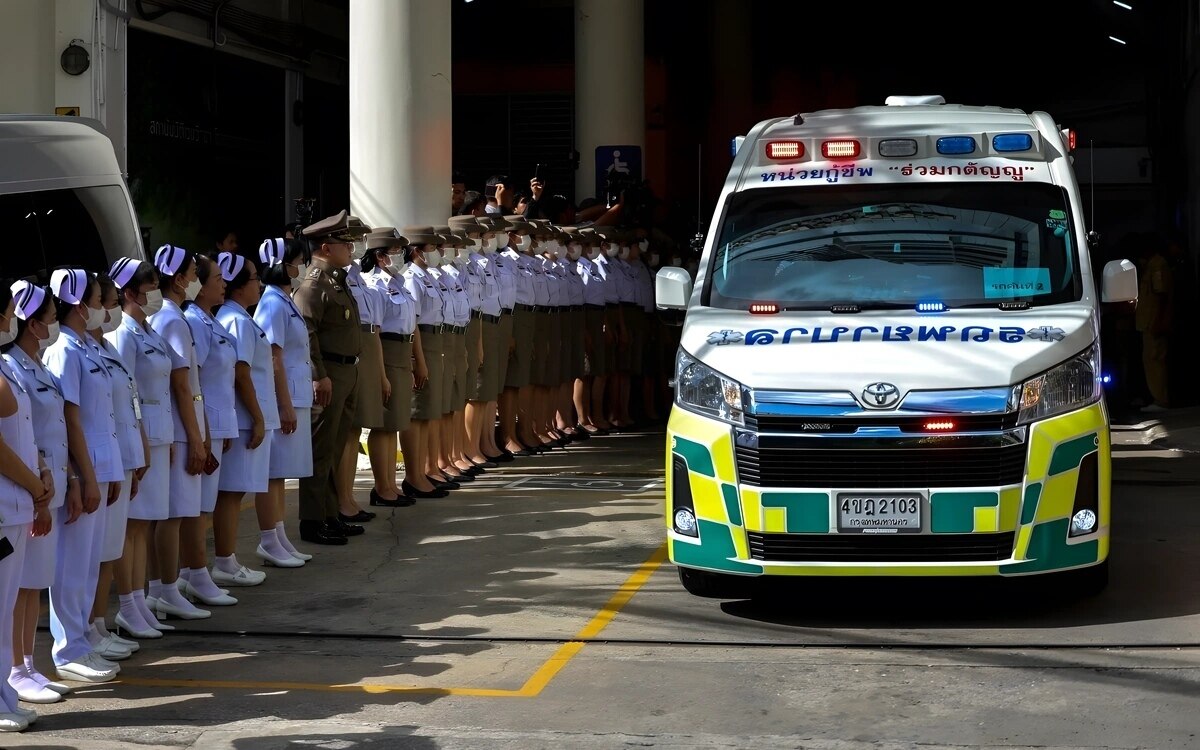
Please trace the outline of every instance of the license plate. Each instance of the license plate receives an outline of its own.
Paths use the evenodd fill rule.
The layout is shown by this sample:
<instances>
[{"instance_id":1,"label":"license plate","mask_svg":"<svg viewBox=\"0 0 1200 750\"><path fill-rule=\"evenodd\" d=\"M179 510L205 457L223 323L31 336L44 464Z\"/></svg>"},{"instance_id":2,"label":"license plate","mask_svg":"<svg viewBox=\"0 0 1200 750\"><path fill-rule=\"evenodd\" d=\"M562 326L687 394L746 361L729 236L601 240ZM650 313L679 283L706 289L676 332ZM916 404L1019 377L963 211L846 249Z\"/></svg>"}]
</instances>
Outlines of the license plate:
<instances>
[{"instance_id":1,"label":"license plate","mask_svg":"<svg viewBox=\"0 0 1200 750\"><path fill-rule=\"evenodd\" d=\"M924 495L919 493L882 493L872 494L838 493L837 501L838 531L846 533L918 533L922 530L922 510L924 503Z\"/></svg>"}]
</instances>

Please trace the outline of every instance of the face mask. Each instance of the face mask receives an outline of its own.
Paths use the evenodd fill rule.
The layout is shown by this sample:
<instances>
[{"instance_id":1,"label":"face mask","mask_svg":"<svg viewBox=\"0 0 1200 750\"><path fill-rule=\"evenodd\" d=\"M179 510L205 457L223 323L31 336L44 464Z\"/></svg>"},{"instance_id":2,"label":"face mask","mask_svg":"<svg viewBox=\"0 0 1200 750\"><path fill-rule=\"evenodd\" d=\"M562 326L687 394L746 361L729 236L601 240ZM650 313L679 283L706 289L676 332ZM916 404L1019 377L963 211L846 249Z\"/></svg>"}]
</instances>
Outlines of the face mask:
<instances>
[{"instance_id":1,"label":"face mask","mask_svg":"<svg viewBox=\"0 0 1200 750\"><path fill-rule=\"evenodd\" d=\"M644 252L646 251L649 245L648 240L642 239L638 244L641 251Z\"/></svg>"},{"instance_id":2,"label":"face mask","mask_svg":"<svg viewBox=\"0 0 1200 750\"><path fill-rule=\"evenodd\" d=\"M185 290L185 297L189 300L194 301L202 289L202 283L197 279L189 282Z\"/></svg>"},{"instance_id":3,"label":"face mask","mask_svg":"<svg viewBox=\"0 0 1200 750\"><path fill-rule=\"evenodd\" d=\"M16 339L17 335L18 320L15 314L9 318L7 329L0 331L0 345L6 345L12 342Z\"/></svg>"},{"instance_id":4,"label":"face mask","mask_svg":"<svg viewBox=\"0 0 1200 750\"><path fill-rule=\"evenodd\" d=\"M669 266L674 267L681 267L682 263L680 257L672 257Z\"/></svg>"},{"instance_id":5,"label":"face mask","mask_svg":"<svg viewBox=\"0 0 1200 750\"><path fill-rule=\"evenodd\" d=\"M455 255L455 250L452 248L448 250L444 248L441 252L440 265L444 267L450 265Z\"/></svg>"},{"instance_id":6,"label":"face mask","mask_svg":"<svg viewBox=\"0 0 1200 750\"><path fill-rule=\"evenodd\" d=\"M471 240L473 249L477 252L487 253L494 249L496 241L494 237L492 238L475 239Z\"/></svg>"},{"instance_id":7,"label":"face mask","mask_svg":"<svg viewBox=\"0 0 1200 750\"><path fill-rule=\"evenodd\" d=\"M621 246L619 251L619 255L620 259L624 260L628 260L630 256L631 250L628 246Z\"/></svg>"},{"instance_id":8,"label":"face mask","mask_svg":"<svg viewBox=\"0 0 1200 750\"><path fill-rule=\"evenodd\" d=\"M653 266L657 266L659 263L659 253L650 253L648 259L649 265Z\"/></svg>"},{"instance_id":9,"label":"face mask","mask_svg":"<svg viewBox=\"0 0 1200 750\"><path fill-rule=\"evenodd\" d=\"M594 246L589 248L587 252L587 256L589 260L596 260L600 255L600 248Z\"/></svg>"},{"instance_id":10,"label":"face mask","mask_svg":"<svg viewBox=\"0 0 1200 750\"><path fill-rule=\"evenodd\" d=\"M387 269L395 276L403 276L411 264L398 259Z\"/></svg>"},{"instance_id":11,"label":"face mask","mask_svg":"<svg viewBox=\"0 0 1200 750\"><path fill-rule=\"evenodd\" d=\"M472 248L459 248L457 256L458 260L464 263L469 262L472 251Z\"/></svg>"},{"instance_id":12,"label":"face mask","mask_svg":"<svg viewBox=\"0 0 1200 750\"><path fill-rule=\"evenodd\" d=\"M428 267L435 267L441 264L441 254L438 250L428 249L430 250L425 250L424 255L426 263Z\"/></svg>"},{"instance_id":13,"label":"face mask","mask_svg":"<svg viewBox=\"0 0 1200 750\"><path fill-rule=\"evenodd\" d=\"M582 249L581 245L577 244L571 244L568 249L568 257L572 260L578 260L582 253Z\"/></svg>"},{"instance_id":14,"label":"face mask","mask_svg":"<svg viewBox=\"0 0 1200 750\"><path fill-rule=\"evenodd\" d=\"M147 300L146 304L141 305L142 313L148 316L154 314L162 308L163 299L161 291L155 289L146 293Z\"/></svg>"},{"instance_id":15,"label":"face mask","mask_svg":"<svg viewBox=\"0 0 1200 750\"><path fill-rule=\"evenodd\" d=\"M85 328L88 332L102 328L104 324L106 316L106 310L103 308L94 308L86 307L87 313L85 324Z\"/></svg>"},{"instance_id":16,"label":"face mask","mask_svg":"<svg viewBox=\"0 0 1200 750\"><path fill-rule=\"evenodd\" d=\"M610 258L616 258L620 251L620 247L615 243L609 243L606 248L606 255Z\"/></svg>"},{"instance_id":17,"label":"face mask","mask_svg":"<svg viewBox=\"0 0 1200 750\"><path fill-rule=\"evenodd\" d=\"M533 238L529 235L519 236L517 244L518 251L524 252L528 250L532 247Z\"/></svg>"},{"instance_id":18,"label":"face mask","mask_svg":"<svg viewBox=\"0 0 1200 750\"><path fill-rule=\"evenodd\" d=\"M297 275L293 281L293 286L298 286L301 281L307 276L308 267L307 264L299 264L297 267Z\"/></svg>"},{"instance_id":19,"label":"face mask","mask_svg":"<svg viewBox=\"0 0 1200 750\"><path fill-rule=\"evenodd\" d=\"M47 334L46 338L39 340L38 345L39 351L44 351L56 342L60 334L60 324L56 321L47 325Z\"/></svg>"},{"instance_id":20,"label":"face mask","mask_svg":"<svg viewBox=\"0 0 1200 750\"><path fill-rule=\"evenodd\" d=\"M122 310L118 307L107 311L108 315L108 319L104 323L101 328L103 333L109 333L115 331L120 326L122 319Z\"/></svg>"}]
</instances>

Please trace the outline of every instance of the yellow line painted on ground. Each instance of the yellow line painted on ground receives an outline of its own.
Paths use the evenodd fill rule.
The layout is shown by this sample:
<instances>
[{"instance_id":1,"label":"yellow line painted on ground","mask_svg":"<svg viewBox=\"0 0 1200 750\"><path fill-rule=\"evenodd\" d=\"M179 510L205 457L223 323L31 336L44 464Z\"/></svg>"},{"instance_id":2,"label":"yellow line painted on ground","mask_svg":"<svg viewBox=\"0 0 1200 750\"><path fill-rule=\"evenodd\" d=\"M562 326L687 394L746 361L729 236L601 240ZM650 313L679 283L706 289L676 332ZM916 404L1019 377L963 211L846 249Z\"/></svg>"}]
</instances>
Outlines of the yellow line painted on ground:
<instances>
[{"instance_id":1,"label":"yellow line painted on ground","mask_svg":"<svg viewBox=\"0 0 1200 750\"><path fill-rule=\"evenodd\" d=\"M278 690L302 690L324 692L347 692L351 693L530 698L539 695L556 675L591 641L597 637L667 559L667 546L665 541L621 586L608 601L571 640L561 645L549 659L540 666L520 689L504 689L437 687L377 684L356 685L297 682L178 680L141 678L118 678L114 683L137 686L205 689Z\"/></svg>"}]
</instances>

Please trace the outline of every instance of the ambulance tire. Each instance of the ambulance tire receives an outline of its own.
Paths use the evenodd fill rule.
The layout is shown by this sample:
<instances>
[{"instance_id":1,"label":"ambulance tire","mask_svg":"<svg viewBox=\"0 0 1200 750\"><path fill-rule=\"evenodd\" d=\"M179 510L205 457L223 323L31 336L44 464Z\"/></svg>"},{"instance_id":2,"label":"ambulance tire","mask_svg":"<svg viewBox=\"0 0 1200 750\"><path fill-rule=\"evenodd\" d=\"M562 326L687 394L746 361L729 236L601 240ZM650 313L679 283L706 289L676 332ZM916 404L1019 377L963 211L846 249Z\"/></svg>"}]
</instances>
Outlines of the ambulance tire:
<instances>
[{"instance_id":1,"label":"ambulance tire","mask_svg":"<svg viewBox=\"0 0 1200 750\"><path fill-rule=\"evenodd\" d=\"M709 572L679 566L678 571L681 584L692 595L704 598L727 599L752 599L756 590L757 579Z\"/></svg>"}]
</instances>

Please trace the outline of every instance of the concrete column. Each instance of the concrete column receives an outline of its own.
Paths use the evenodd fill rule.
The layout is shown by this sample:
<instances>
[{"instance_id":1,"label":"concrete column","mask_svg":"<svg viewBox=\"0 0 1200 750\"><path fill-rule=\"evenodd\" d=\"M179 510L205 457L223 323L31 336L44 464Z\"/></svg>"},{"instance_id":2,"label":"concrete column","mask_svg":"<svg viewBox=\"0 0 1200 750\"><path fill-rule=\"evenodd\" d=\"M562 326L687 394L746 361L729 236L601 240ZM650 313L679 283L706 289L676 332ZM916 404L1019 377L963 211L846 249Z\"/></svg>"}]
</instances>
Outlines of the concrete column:
<instances>
[{"instance_id":1,"label":"concrete column","mask_svg":"<svg viewBox=\"0 0 1200 750\"><path fill-rule=\"evenodd\" d=\"M302 111L304 74L298 71L288 70L284 72L285 78L283 103L284 133L284 164L283 193L284 197L282 223L287 223L295 220L294 200L305 198L304 165L304 129L302 123L297 124L296 111Z\"/></svg>"},{"instance_id":2,"label":"concrete column","mask_svg":"<svg viewBox=\"0 0 1200 750\"><path fill-rule=\"evenodd\" d=\"M580 156L575 195L576 202L596 194L596 147L612 145L632 145L644 149L645 140L644 67L644 0L575 0L575 139Z\"/></svg>"},{"instance_id":3,"label":"concrete column","mask_svg":"<svg viewBox=\"0 0 1200 750\"><path fill-rule=\"evenodd\" d=\"M452 106L450 44L451 3L446 0L350 0L350 210L370 226L402 226L406 224L443 224L449 214L451 168ZM308 112L306 117L319 117L322 113Z\"/></svg>"}]
</instances>

